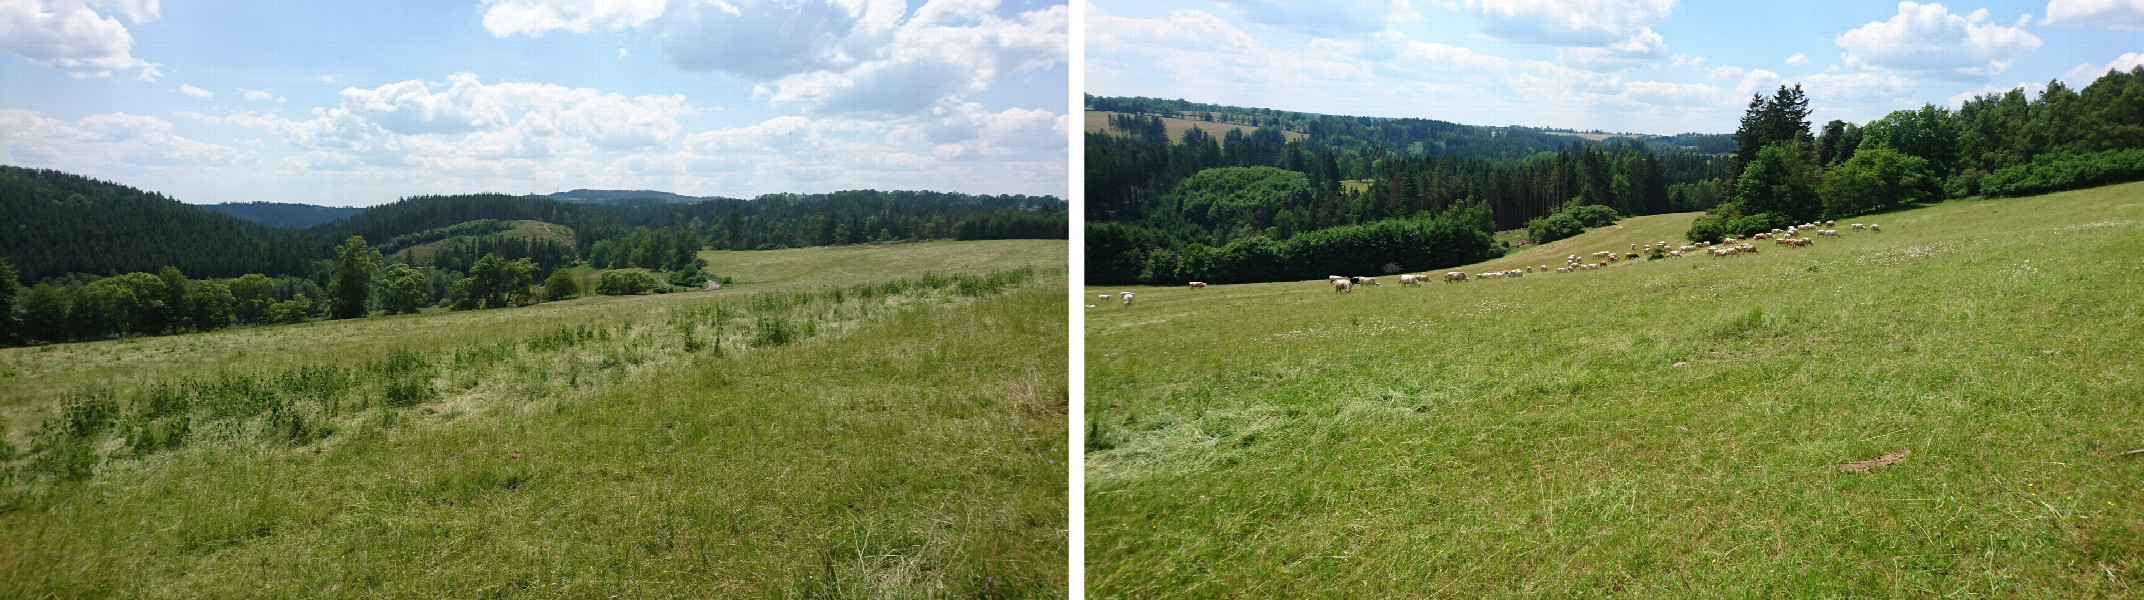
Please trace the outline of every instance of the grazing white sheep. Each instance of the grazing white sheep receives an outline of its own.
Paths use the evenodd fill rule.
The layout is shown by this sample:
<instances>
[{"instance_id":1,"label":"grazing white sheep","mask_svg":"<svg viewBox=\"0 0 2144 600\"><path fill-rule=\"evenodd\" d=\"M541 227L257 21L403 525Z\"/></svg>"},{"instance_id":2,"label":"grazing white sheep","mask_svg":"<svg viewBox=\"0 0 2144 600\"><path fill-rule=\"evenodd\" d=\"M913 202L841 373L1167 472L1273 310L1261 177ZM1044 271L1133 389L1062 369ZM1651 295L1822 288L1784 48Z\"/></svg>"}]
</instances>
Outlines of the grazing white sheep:
<instances>
[{"instance_id":1,"label":"grazing white sheep","mask_svg":"<svg viewBox=\"0 0 2144 600\"><path fill-rule=\"evenodd\" d=\"M1188 285L1190 289L1202 289L1208 286L1205 282L1192 281Z\"/></svg>"},{"instance_id":2,"label":"grazing white sheep","mask_svg":"<svg viewBox=\"0 0 2144 600\"><path fill-rule=\"evenodd\" d=\"M1122 305L1127 308L1131 305L1134 297L1134 293L1126 291L1121 293Z\"/></svg>"},{"instance_id":3,"label":"grazing white sheep","mask_svg":"<svg viewBox=\"0 0 2144 600\"><path fill-rule=\"evenodd\" d=\"M1863 230L1867 227L1861 223L1853 223L1850 227L1851 230Z\"/></svg>"},{"instance_id":4,"label":"grazing white sheep","mask_svg":"<svg viewBox=\"0 0 2144 600\"><path fill-rule=\"evenodd\" d=\"M1353 285L1351 281L1343 278L1331 280L1335 293L1351 293Z\"/></svg>"},{"instance_id":5,"label":"grazing white sheep","mask_svg":"<svg viewBox=\"0 0 2144 600\"><path fill-rule=\"evenodd\" d=\"M1823 226L1828 227L1835 227L1835 220L1827 220L1823 222Z\"/></svg>"},{"instance_id":6,"label":"grazing white sheep","mask_svg":"<svg viewBox=\"0 0 2144 600\"><path fill-rule=\"evenodd\" d=\"M1363 285L1378 285L1374 277L1357 276L1351 279L1351 283L1358 286Z\"/></svg>"},{"instance_id":7,"label":"grazing white sheep","mask_svg":"<svg viewBox=\"0 0 2144 600\"><path fill-rule=\"evenodd\" d=\"M1874 232L1881 232L1880 225L1874 224L1870 224L1868 227L1869 231Z\"/></svg>"},{"instance_id":8,"label":"grazing white sheep","mask_svg":"<svg viewBox=\"0 0 2144 600\"><path fill-rule=\"evenodd\" d=\"M1404 286L1420 286L1427 276L1425 275L1402 274L1399 278L1399 282Z\"/></svg>"},{"instance_id":9,"label":"grazing white sheep","mask_svg":"<svg viewBox=\"0 0 2144 600\"><path fill-rule=\"evenodd\" d=\"M1684 253L1680 250L1673 250L1669 252L1669 256L1675 257L1679 257Z\"/></svg>"},{"instance_id":10,"label":"grazing white sheep","mask_svg":"<svg viewBox=\"0 0 2144 600\"><path fill-rule=\"evenodd\" d=\"M1466 273L1458 271L1448 272L1444 275L1444 280L1446 283L1465 282L1468 278Z\"/></svg>"},{"instance_id":11,"label":"grazing white sheep","mask_svg":"<svg viewBox=\"0 0 2144 600\"><path fill-rule=\"evenodd\" d=\"M1103 303L1107 302L1113 298L1113 294L1098 294L1098 300Z\"/></svg>"},{"instance_id":12,"label":"grazing white sheep","mask_svg":"<svg viewBox=\"0 0 2144 600\"><path fill-rule=\"evenodd\" d=\"M1571 270L1568 268L1556 268L1555 271L1557 273L1569 273Z\"/></svg>"}]
</instances>

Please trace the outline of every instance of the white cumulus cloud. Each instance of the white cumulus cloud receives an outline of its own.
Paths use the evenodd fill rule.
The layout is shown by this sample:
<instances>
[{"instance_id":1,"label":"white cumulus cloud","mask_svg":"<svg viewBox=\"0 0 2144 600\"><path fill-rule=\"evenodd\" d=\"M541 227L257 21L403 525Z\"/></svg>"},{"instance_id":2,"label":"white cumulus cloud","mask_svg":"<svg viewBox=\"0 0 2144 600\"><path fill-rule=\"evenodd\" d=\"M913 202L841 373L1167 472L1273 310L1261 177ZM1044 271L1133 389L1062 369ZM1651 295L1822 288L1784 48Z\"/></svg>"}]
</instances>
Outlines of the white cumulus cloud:
<instances>
[{"instance_id":1,"label":"white cumulus cloud","mask_svg":"<svg viewBox=\"0 0 2144 600\"><path fill-rule=\"evenodd\" d=\"M1809 63L1810 59L1803 53L1798 52L1784 60L1786 63L1792 65L1801 65Z\"/></svg>"},{"instance_id":2,"label":"white cumulus cloud","mask_svg":"<svg viewBox=\"0 0 2144 600\"><path fill-rule=\"evenodd\" d=\"M579 32L632 28L651 33L680 68L720 73L753 84L772 102L793 104L816 113L921 114L942 100L984 90L1010 74L1064 62L1069 44L1069 8L1059 5L1012 15L998 15L999 0L929 0L911 13L903 0L487 0L484 21L494 35L539 35L552 30Z\"/></svg>"},{"instance_id":3,"label":"white cumulus cloud","mask_svg":"<svg viewBox=\"0 0 2144 600\"><path fill-rule=\"evenodd\" d=\"M182 94L197 98L210 98L214 96L214 92L191 85L182 84L178 89Z\"/></svg>"},{"instance_id":4,"label":"white cumulus cloud","mask_svg":"<svg viewBox=\"0 0 2144 600\"><path fill-rule=\"evenodd\" d=\"M1981 9L1965 15L1954 14L1940 3L1919 4L1911 1L1898 3L1898 13L1887 21L1874 22L1846 32L1836 38L1835 43L1846 50L1846 62L1849 67L1919 72L1956 79L1983 79L1999 73L2041 46L2042 40L2018 26L2006 26L1989 22L1987 9Z\"/></svg>"},{"instance_id":5,"label":"white cumulus cloud","mask_svg":"<svg viewBox=\"0 0 2144 600\"><path fill-rule=\"evenodd\" d=\"M553 29L562 29L576 33L604 30L612 31L640 26L660 16L668 0L484 0L485 10L482 22L486 30L495 36L538 35Z\"/></svg>"},{"instance_id":6,"label":"white cumulus cloud","mask_svg":"<svg viewBox=\"0 0 2144 600\"><path fill-rule=\"evenodd\" d=\"M250 160L254 153L216 144L205 143L174 134L172 124L157 117L116 112L86 116L73 122L46 117L35 111L0 108L0 162L108 175L115 164L128 169L146 169L190 165L230 165Z\"/></svg>"},{"instance_id":7,"label":"white cumulus cloud","mask_svg":"<svg viewBox=\"0 0 2144 600\"><path fill-rule=\"evenodd\" d=\"M2050 0L2043 23L2124 29L2144 29L2144 0Z\"/></svg>"},{"instance_id":8,"label":"white cumulus cloud","mask_svg":"<svg viewBox=\"0 0 2144 600\"><path fill-rule=\"evenodd\" d=\"M83 1L79 0L0 0L0 48L16 54L42 66L66 70L75 77L108 76L115 71L138 69L140 78L147 80L159 75L155 64L132 56L133 39L126 26L110 14L121 14L136 24L155 19L159 8L156 0Z\"/></svg>"},{"instance_id":9,"label":"white cumulus cloud","mask_svg":"<svg viewBox=\"0 0 2144 600\"><path fill-rule=\"evenodd\" d=\"M464 145L494 153L505 147L522 148L540 137L586 143L605 148L629 148L664 143L681 130L677 118L694 112L679 95L648 95L631 98L587 88L569 88L553 84L513 82L485 84L473 73L450 74L445 89L435 91L432 84L417 80L392 83L370 89L348 88L342 91L340 112L399 135L466 134Z\"/></svg>"},{"instance_id":10,"label":"white cumulus cloud","mask_svg":"<svg viewBox=\"0 0 2144 600\"><path fill-rule=\"evenodd\" d=\"M1338 36L1380 32L1391 24L1420 18L1404 0L1348 0L1329 2L1304 2L1288 0L1227 0L1217 2L1252 22L1316 36Z\"/></svg>"},{"instance_id":11,"label":"white cumulus cloud","mask_svg":"<svg viewBox=\"0 0 2144 600\"><path fill-rule=\"evenodd\" d=\"M2066 73L2062 79L2075 89L2087 86L2110 71L2128 72L2144 64L2144 53L2136 52L2125 53L2106 64L2101 65L2087 64L2079 64Z\"/></svg>"},{"instance_id":12,"label":"white cumulus cloud","mask_svg":"<svg viewBox=\"0 0 2144 600\"><path fill-rule=\"evenodd\" d=\"M1507 40L1563 46L1603 47L1626 42L1667 18L1678 3L1674 0L1465 0L1464 6L1480 18L1484 33Z\"/></svg>"}]
</instances>

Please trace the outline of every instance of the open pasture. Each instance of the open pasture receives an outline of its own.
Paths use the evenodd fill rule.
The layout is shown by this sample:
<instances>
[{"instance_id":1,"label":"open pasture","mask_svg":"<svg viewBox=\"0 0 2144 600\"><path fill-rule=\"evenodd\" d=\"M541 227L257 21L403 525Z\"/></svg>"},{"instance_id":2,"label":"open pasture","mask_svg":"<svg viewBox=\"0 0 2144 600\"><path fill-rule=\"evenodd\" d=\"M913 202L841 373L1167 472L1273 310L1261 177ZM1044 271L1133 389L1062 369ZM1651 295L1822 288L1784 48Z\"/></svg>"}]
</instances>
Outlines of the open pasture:
<instances>
[{"instance_id":1,"label":"open pasture","mask_svg":"<svg viewBox=\"0 0 2144 600\"><path fill-rule=\"evenodd\" d=\"M382 318L0 351L7 400L8 454L0 457L0 597L1061 597L1066 579L1064 241L914 244L926 257L873 254L881 269L864 276L799 269L720 292L592 298L520 308ZM737 253L734 264L747 273L754 258L808 266L831 248Z\"/></svg>"},{"instance_id":2,"label":"open pasture","mask_svg":"<svg viewBox=\"0 0 2144 600\"><path fill-rule=\"evenodd\" d=\"M2144 183L2013 199L1957 201L1857 219L1884 225L1881 233L1848 230L1803 249L1757 241L1758 255L1622 261L1599 270L1444 284L1439 269L1421 289L1378 274L1382 285L1340 294L1321 281L1182 288L1090 288L1088 294L1134 290L1134 305L1107 304L1086 310L1086 571L1089 598L1246 597L2132 597L2144 593L2144 452L2144 394ZM1564 257L1664 240L1680 245L1692 214L1641 217L1458 271L1475 272L1563 263Z\"/></svg>"},{"instance_id":3,"label":"open pasture","mask_svg":"<svg viewBox=\"0 0 2144 600\"><path fill-rule=\"evenodd\" d=\"M1199 128L1217 140L1225 137L1230 130L1239 130L1246 136L1258 128L1250 125L1170 117L1162 117L1163 123L1169 140L1181 140L1185 132L1193 128ZM1109 131L1109 116L1123 113L1089 110L1084 112L1084 130L1091 133ZM1283 137L1290 141L1297 141L1309 138L1308 134L1292 131L1282 131Z\"/></svg>"}]
</instances>

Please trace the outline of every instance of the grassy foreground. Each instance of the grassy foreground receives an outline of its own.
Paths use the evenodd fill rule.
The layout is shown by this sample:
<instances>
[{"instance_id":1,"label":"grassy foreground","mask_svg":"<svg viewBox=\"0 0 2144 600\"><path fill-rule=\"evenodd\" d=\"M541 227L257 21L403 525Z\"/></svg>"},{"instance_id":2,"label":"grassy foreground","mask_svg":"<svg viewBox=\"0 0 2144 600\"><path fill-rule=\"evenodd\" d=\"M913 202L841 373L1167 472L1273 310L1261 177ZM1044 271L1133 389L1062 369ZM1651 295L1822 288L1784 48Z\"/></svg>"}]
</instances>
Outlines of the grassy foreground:
<instances>
[{"instance_id":1,"label":"grassy foreground","mask_svg":"<svg viewBox=\"0 0 2144 600\"><path fill-rule=\"evenodd\" d=\"M866 278L825 278L809 273L753 291L588 299L520 309L437 314L6 351L3 355L13 453L0 480L0 597L1061 597L1066 589L1064 241L915 245L926 252L974 258L889 272ZM841 249L808 249L754 253L781 262Z\"/></svg>"},{"instance_id":2,"label":"grassy foreground","mask_svg":"<svg viewBox=\"0 0 2144 600\"><path fill-rule=\"evenodd\" d=\"M1960 201L1872 217L1884 233L1850 232L1802 250L1762 244L1758 256L1627 261L1602 270L1402 289L1395 281L1342 296L1321 281L1139 290L1133 307L1106 304L1086 312L1087 597L1934 597L1963 598L2139 597L2144 587L2144 453L2144 390L2144 183L1997 201ZM1464 270L1562 264L1562 256L1681 238L1688 215L1643 217ZM1839 467L1902 450L1904 459L1857 474Z\"/></svg>"}]
</instances>

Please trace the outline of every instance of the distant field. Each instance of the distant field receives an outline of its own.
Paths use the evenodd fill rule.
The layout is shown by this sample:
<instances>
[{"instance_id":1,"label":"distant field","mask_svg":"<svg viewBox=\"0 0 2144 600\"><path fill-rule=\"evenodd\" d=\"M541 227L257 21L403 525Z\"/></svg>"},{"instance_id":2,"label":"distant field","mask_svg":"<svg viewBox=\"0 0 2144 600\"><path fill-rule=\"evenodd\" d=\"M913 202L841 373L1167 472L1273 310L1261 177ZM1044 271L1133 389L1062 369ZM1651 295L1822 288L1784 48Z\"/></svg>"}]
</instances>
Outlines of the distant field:
<instances>
[{"instance_id":1,"label":"distant field","mask_svg":"<svg viewBox=\"0 0 2144 600\"><path fill-rule=\"evenodd\" d=\"M784 289L801 286L836 285L885 277L888 273L919 273L926 270L941 273L978 273L1002 268L1006 265L1062 265L1066 259L1066 240L987 240L966 242L938 241L894 244L830 246L805 249L766 251L701 251L700 256L708 261L707 273L734 278L745 289Z\"/></svg>"},{"instance_id":2,"label":"distant field","mask_svg":"<svg viewBox=\"0 0 2144 600\"><path fill-rule=\"evenodd\" d=\"M508 240L550 239L570 247L576 244L574 232L566 226L535 220L510 221L514 228L488 235L499 235ZM396 252L396 256L412 260L417 264L430 264L432 255L443 245L460 237L459 236L415 245Z\"/></svg>"},{"instance_id":3,"label":"distant field","mask_svg":"<svg viewBox=\"0 0 2144 600\"><path fill-rule=\"evenodd\" d=\"M1625 134L1608 133L1574 132L1542 131L1543 134L1576 137L1592 141L1601 141L1618 138L1631 138L1636 136Z\"/></svg>"},{"instance_id":4,"label":"distant field","mask_svg":"<svg viewBox=\"0 0 2144 600\"><path fill-rule=\"evenodd\" d=\"M1241 130L1246 135L1250 134L1256 127L1246 125L1203 121L1192 119L1169 118L1165 117L1163 121L1168 135L1171 140L1181 141L1183 133L1194 127L1200 128L1217 139L1224 137L1229 130ZM1102 111L1085 111L1085 127L1087 132L1102 132L1108 129L1108 116L1121 113ZM1307 139L1307 134L1291 131L1282 131L1284 138L1291 141Z\"/></svg>"},{"instance_id":5,"label":"distant field","mask_svg":"<svg viewBox=\"0 0 2144 600\"><path fill-rule=\"evenodd\" d=\"M1883 224L1884 233L1852 232L1793 250L1760 242L1757 256L1627 261L1596 271L1404 288L1394 282L1344 295L1317 281L1183 288L1138 288L1135 304L1086 311L1086 575L1089 598L1276 597L1838 597L2064 598L2144 596L2144 455L2122 455L2144 445L2144 183L2016 199L1959 201L1860 219ZM1642 217L1463 270L1561 264L1562 257L1660 240L1680 243L1692 214ZM1901 451L1903 458L1865 473L1842 472L1841 465L1866 464Z\"/></svg>"},{"instance_id":6,"label":"distant field","mask_svg":"<svg viewBox=\"0 0 2144 600\"><path fill-rule=\"evenodd\" d=\"M0 457L0 597L1063 597L1066 586L1065 242L1020 240L887 246L874 253L822 248L726 254L733 272L758 274L752 283L716 292L580 299L531 307L226 330L213 333L0 350L0 423L7 433ZM880 267L875 271L785 267L853 263Z\"/></svg>"}]
</instances>

